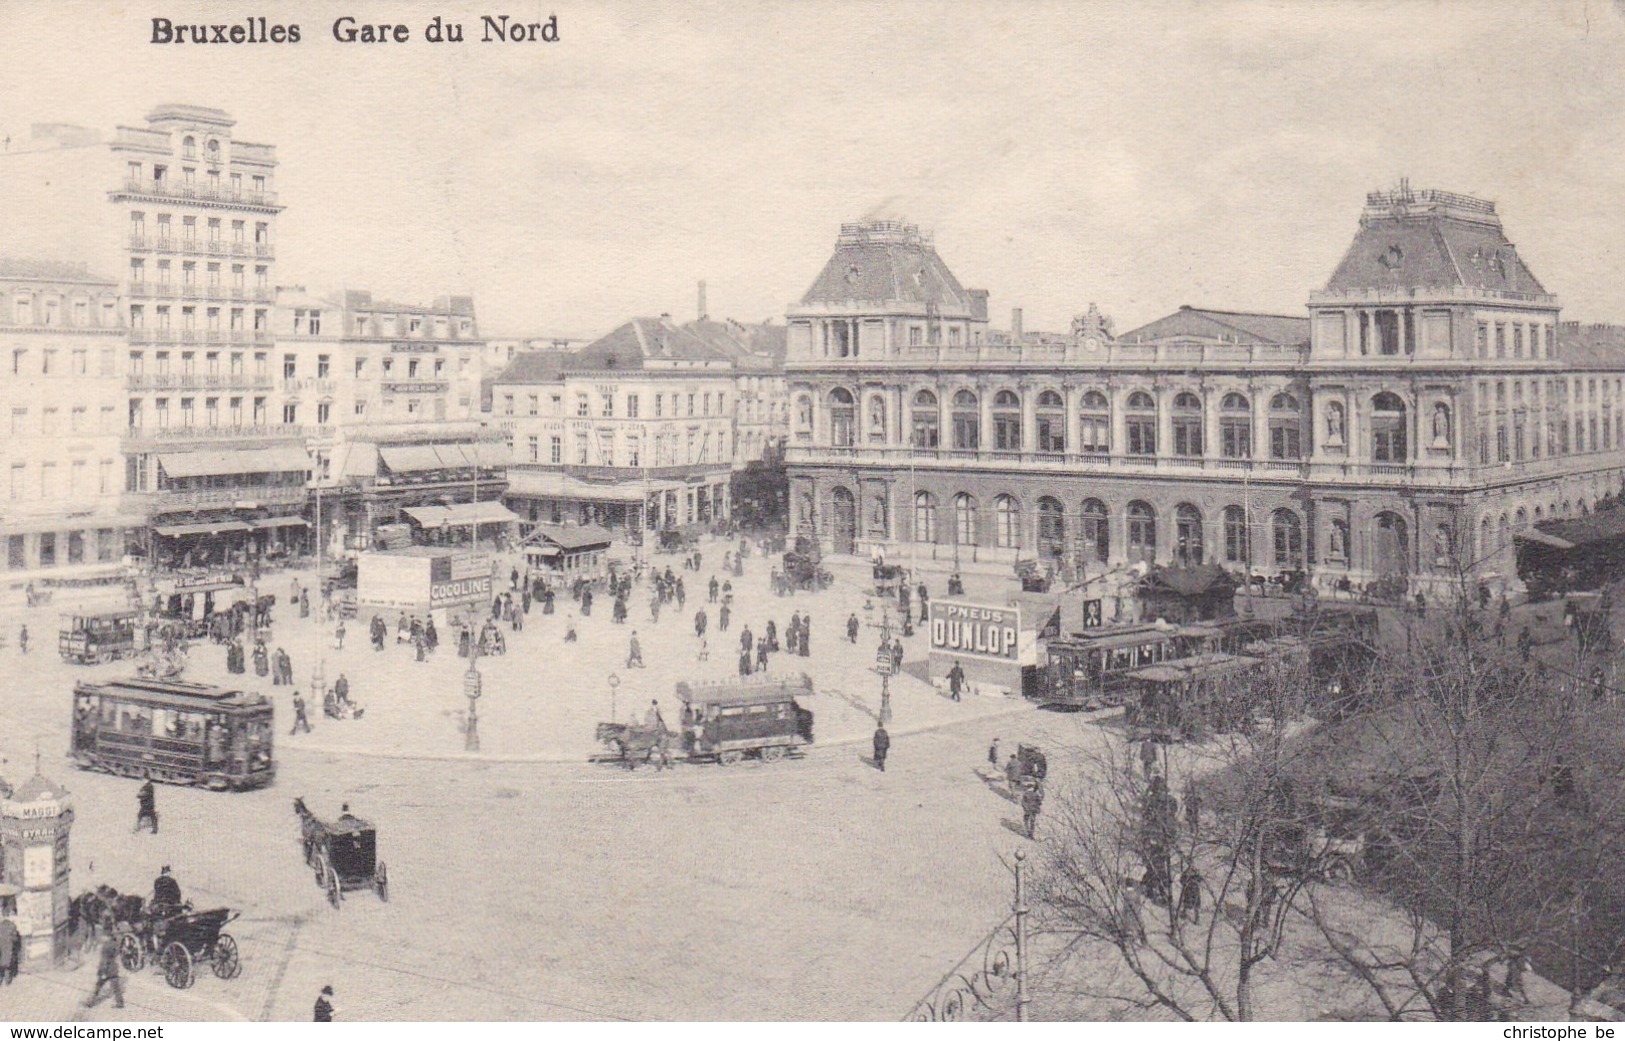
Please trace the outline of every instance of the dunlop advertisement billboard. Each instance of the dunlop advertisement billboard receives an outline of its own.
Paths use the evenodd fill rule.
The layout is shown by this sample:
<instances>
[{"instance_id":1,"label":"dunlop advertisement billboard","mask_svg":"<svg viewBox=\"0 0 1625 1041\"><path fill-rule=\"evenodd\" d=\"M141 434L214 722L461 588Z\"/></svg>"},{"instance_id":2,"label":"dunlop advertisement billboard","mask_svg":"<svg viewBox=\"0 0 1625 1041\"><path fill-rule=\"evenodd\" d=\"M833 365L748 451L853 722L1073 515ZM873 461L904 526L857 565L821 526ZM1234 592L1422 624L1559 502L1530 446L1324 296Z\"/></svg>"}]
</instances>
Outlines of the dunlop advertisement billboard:
<instances>
[{"instance_id":1,"label":"dunlop advertisement billboard","mask_svg":"<svg viewBox=\"0 0 1625 1041\"><path fill-rule=\"evenodd\" d=\"M933 600L929 605L930 645L932 652L1013 663L1018 662L1021 625L1019 607L996 607L956 601Z\"/></svg>"}]
</instances>

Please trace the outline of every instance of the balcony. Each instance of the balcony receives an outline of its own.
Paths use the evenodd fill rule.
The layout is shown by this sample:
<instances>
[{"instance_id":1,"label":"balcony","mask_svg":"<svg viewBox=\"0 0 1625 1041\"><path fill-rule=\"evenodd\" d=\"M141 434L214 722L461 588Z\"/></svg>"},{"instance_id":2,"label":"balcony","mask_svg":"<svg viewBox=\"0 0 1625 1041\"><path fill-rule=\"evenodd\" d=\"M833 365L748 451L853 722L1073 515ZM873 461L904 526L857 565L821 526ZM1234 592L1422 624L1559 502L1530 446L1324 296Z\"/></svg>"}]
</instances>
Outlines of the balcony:
<instances>
[{"instance_id":1,"label":"balcony","mask_svg":"<svg viewBox=\"0 0 1625 1041\"><path fill-rule=\"evenodd\" d=\"M175 181L126 178L121 187L110 192L111 196L139 196L148 198L205 201L268 208L279 208L276 193L267 191L252 191L217 185Z\"/></svg>"},{"instance_id":2,"label":"balcony","mask_svg":"<svg viewBox=\"0 0 1625 1041\"><path fill-rule=\"evenodd\" d=\"M225 390L270 391L274 386L272 378L266 375L255 376L246 374L196 373L132 373L126 376L127 389L133 391L184 390Z\"/></svg>"},{"instance_id":3,"label":"balcony","mask_svg":"<svg viewBox=\"0 0 1625 1041\"><path fill-rule=\"evenodd\" d=\"M331 395L337 392L337 381L330 378L304 378L302 379L286 379L282 381L282 387L283 393L293 397L303 394L322 395Z\"/></svg>"},{"instance_id":4,"label":"balcony","mask_svg":"<svg viewBox=\"0 0 1625 1041\"><path fill-rule=\"evenodd\" d=\"M903 468L922 466L952 469L1066 473L1155 472L1176 476L1210 473L1231 478L1245 474L1264 479L1303 479L1306 464L1293 460L1254 459L1077 452L1046 452L876 446L850 447L791 445L787 454L792 465L869 465Z\"/></svg>"},{"instance_id":5,"label":"balcony","mask_svg":"<svg viewBox=\"0 0 1625 1041\"><path fill-rule=\"evenodd\" d=\"M787 371L836 371L860 367L866 370L913 369L922 365L1003 370L1027 368L1042 369L1063 366L1086 366L1092 369L1134 369L1164 366L1182 369L1198 367L1244 370L1260 367L1291 368L1301 365L1307 356L1307 347L1271 344L1225 343L1152 343L1106 342L1091 350L1071 340L1045 343L896 346L894 355L868 355L849 359L792 357L785 362Z\"/></svg>"},{"instance_id":6,"label":"balcony","mask_svg":"<svg viewBox=\"0 0 1625 1041\"><path fill-rule=\"evenodd\" d=\"M256 242L253 247L254 251L254 256L258 258L269 259L273 257L273 250L271 244L264 242Z\"/></svg>"},{"instance_id":7,"label":"balcony","mask_svg":"<svg viewBox=\"0 0 1625 1041\"><path fill-rule=\"evenodd\" d=\"M214 488L186 490L163 490L146 493L139 497L146 500L154 510L229 508L241 503L254 503L260 505L301 505L308 499L308 490L302 485L290 486L242 485Z\"/></svg>"},{"instance_id":8,"label":"balcony","mask_svg":"<svg viewBox=\"0 0 1625 1041\"><path fill-rule=\"evenodd\" d=\"M231 255L245 257L251 255L250 247L248 243L241 241L234 241L229 244Z\"/></svg>"}]
</instances>

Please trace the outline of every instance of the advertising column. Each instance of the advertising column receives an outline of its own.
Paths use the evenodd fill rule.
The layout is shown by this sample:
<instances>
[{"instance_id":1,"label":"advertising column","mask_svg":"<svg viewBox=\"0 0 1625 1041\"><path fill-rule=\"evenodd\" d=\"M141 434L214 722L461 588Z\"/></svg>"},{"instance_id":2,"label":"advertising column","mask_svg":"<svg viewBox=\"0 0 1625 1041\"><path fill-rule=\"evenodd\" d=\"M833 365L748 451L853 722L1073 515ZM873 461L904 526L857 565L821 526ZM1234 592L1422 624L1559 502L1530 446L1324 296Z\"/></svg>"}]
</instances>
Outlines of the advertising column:
<instances>
[{"instance_id":1,"label":"advertising column","mask_svg":"<svg viewBox=\"0 0 1625 1041\"><path fill-rule=\"evenodd\" d=\"M0 804L0 887L15 888L16 925L23 942L22 958L24 965L51 965L66 955L69 902L69 835L75 815L64 789L37 775Z\"/></svg>"}]
</instances>

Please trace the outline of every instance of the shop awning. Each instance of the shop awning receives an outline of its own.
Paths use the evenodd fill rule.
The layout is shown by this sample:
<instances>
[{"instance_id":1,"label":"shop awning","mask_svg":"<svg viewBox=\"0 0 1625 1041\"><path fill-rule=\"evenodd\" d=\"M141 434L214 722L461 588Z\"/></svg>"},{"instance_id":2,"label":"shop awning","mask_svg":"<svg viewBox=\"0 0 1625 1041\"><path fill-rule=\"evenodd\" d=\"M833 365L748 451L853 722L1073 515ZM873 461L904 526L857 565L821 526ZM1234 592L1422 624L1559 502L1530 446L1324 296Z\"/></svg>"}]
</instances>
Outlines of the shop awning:
<instances>
[{"instance_id":1,"label":"shop awning","mask_svg":"<svg viewBox=\"0 0 1625 1041\"><path fill-rule=\"evenodd\" d=\"M251 529L248 524L238 521L221 521L219 522L182 524L170 525L155 525L152 530L160 536L169 537L247 531Z\"/></svg>"},{"instance_id":2,"label":"shop awning","mask_svg":"<svg viewBox=\"0 0 1625 1041\"><path fill-rule=\"evenodd\" d=\"M379 453L384 463L394 472L406 472L443 469L447 467L433 445L380 446Z\"/></svg>"},{"instance_id":3,"label":"shop awning","mask_svg":"<svg viewBox=\"0 0 1625 1041\"><path fill-rule=\"evenodd\" d=\"M529 537L532 541L539 540L558 546L567 551L604 548L612 544L614 540L614 534L601 527L589 524L569 526L535 525Z\"/></svg>"},{"instance_id":4,"label":"shop awning","mask_svg":"<svg viewBox=\"0 0 1625 1041\"><path fill-rule=\"evenodd\" d=\"M475 465L466 452L464 446L453 444L439 444L431 446L441 462L441 467L445 469L467 469Z\"/></svg>"},{"instance_id":5,"label":"shop awning","mask_svg":"<svg viewBox=\"0 0 1625 1041\"><path fill-rule=\"evenodd\" d=\"M433 527L439 525L449 512L445 507L440 506L405 507L404 512L422 527Z\"/></svg>"},{"instance_id":6,"label":"shop awning","mask_svg":"<svg viewBox=\"0 0 1625 1041\"><path fill-rule=\"evenodd\" d=\"M302 518L291 516L261 518L250 521L253 528L261 530L279 528L308 526L308 522Z\"/></svg>"},{"instance_id":7,"label":"shop awning","mask_svg":"<svg viewBox=\"0 0 1625 1041\"><path fill-rule=\"evenodd\" d=\"M178 453L161 453L157 459L167 475L173 478L258 473L301 472L310 470L311 464L304 450L294 445L274 448L224 450L212 449Z\"/></svg>"},{"instance_id":8,"label":"shop awning","mask_svg":"<svg viewBox=\"0 0 1625 1041\"><path fill-rule=\"evenodd\" d=\"M511 453L506 443L498 442L478 442L462 446L465 453L481 468L502 468L511 465Z\"/></svg>"},{"instance_id":9,"label":"shop awning","mask_svg":"<svg viewBox=\"0 0 1625 1041\"><path fill-rule=\"evenodd\" d=\"M449 523L453 525L515 523L520 522L520 517L499 502L485 501L480 503L457 504L446 507L449 513Z\"/></svg>"}]
</instances>

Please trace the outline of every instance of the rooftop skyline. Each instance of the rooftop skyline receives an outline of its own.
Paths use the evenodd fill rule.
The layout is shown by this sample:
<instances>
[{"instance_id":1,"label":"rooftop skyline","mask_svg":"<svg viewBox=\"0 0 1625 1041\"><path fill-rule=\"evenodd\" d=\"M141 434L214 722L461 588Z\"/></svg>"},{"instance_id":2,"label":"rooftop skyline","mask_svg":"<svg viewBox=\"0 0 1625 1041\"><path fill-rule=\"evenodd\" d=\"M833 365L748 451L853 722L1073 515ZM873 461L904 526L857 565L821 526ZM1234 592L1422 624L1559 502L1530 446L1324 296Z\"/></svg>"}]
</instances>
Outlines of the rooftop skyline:
<instances>
[{"instance_id":1,"label":"rooftop skyline","mask_svg":"<svg viewBox=\"0 0 1625 1041\"><path fill-rule=\"evenodd\" d=\"M1093 300L1125 330L1187 305L1294 314L1330 278L1354 233L1366 192L1408 180L1493 200L1518 251L1574 320L1625 320L1625 228L1604 220L1625 185L1616 157L1625 143L1625 32L1617 5L1593 2L1134 5L1014 3L978 10L960 5L795 4L643 6L611 2L558 9L560 44L479 44L477 10L407 2L388 9L415 37L409 44L338 44L329 28L350 7L318 1L273 19L302 25L300 45L152 46L148 11L87 2L47 6L0 0L10 31L0 43L0 133L20 145L32 124L137 125L158 104L197 104L230 112L239 138L276 145L282 201L277 279L323 292L353 286L403 301L472 292L485 335L600 335L636 315L693 316L696 281L707 281L710 315L776 321L814 285L844 223L885 216L920 224L963 286L987 288L995 327L1021 306L1029 329L1064 330ZM459 46L424 44L421 28L435 13L465 21L472 40ZM176 22L242 19L237 5L175 2L163 13ZM513 15L544 21L553 9L521 3Z\"/></svg>"}]
</instances>

